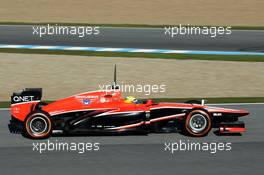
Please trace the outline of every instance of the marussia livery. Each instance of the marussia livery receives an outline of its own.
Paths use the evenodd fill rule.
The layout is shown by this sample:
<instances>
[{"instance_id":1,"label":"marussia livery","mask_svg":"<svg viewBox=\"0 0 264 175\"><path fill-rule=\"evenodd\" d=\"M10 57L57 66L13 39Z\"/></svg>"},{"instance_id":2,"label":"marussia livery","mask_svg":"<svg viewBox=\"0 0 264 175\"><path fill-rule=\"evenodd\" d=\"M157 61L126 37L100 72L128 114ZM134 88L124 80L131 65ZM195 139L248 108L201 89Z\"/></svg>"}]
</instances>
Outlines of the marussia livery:
<instances>
[{"instance_id":1,"label":"marussia livery","mask_svg":"<svg viewBox=\"0 0 264 175\"><path fill-rule=\"evenodd\" d=\"M243 122L237 119L250 113L246 111L214 107L207 106L203 104L197 104L192 102L186 103L154 103L151 99L140 103L134 99L128 103L124 97L123 99L118 88L113 87L113 90L103 91L98 91L88 92L71 96L48 104L41 102L42 93L42 89L38 88L27 88L18 93L13 93L11 100L11 118L9 126L10 133L20 133L24 136L34 139L48 138L53 133L73 134L80 133L88 134L95 133L139 133L146 134L152 132L170 132L181 131L186 134L192 136L199 137L207 135L212 128L218 128L219 133L240 133L245 131L245 127Z\"/></svg>"},{"instance_id":2,"label":"marussia livery","mask_svg":"<svg viewBox=\"0 0 264 175\"><path fill-rule=\"evenodd\" d=\"M169 131L173 131L176 129L181 129L191 136L204 136L210 131L212 127L218 127L220 132L234 132L239 133L245 131L244 123L238 121L238 118L250 114L246 111L204 106L199 104L179 103L154 103L150 100L142 103L128 103L122 98L119 90L115 89L111 91L97 91L84 93L76 95L47 104L40 101L41 97L41 89L34 89L26 89L20 93L14 93L12 97L11 112L12 116L10 121L9 128L12 133L22 133L31 138L40 138L49 137L52 132L73 133L83 132L87 133L94 132L134 132L143 133ZM27 102L21 102L22 99Z\"/></svg>"}]
</instances>

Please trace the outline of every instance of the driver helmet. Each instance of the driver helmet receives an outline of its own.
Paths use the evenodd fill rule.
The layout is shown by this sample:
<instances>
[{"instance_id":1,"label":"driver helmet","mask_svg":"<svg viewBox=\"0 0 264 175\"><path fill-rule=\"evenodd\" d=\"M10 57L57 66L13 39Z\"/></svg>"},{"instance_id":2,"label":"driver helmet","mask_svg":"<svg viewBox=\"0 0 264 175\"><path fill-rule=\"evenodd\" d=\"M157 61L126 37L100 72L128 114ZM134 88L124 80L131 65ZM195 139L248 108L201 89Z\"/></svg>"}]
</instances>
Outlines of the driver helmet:
<instances>
[{"instance_id":1,"label":"driver helmet","mask_svg":"<svg viewBox=\"0 0 264 175\"><path fill-rule=\"evenodd\" d=\"M135 97L131 96L129 96L125 98L125 103L137 103L138 101Z\"/></svg>"}]
</instances>

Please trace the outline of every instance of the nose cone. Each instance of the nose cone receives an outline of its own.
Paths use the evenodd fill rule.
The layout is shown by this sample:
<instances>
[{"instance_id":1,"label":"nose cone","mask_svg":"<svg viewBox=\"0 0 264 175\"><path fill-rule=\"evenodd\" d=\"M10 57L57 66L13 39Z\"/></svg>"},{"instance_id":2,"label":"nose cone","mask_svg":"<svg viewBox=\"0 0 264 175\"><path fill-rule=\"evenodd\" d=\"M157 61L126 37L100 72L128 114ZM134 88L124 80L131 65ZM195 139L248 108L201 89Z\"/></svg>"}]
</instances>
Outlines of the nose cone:
<instances>
[{"instance_id":1,"label":"nose cone","mask_svg":"<svg viewBox=\"0 0 264 175\"><path fill-rule=\"evenodd\" d=\"M239 116L245 116L251 114L247 111L242 109L240 110L239 111Z\"/></svg>"},{"instance_id":2,"label":"nose cone","mask_svg":"<svg viewBox=\"0 0 264 175\"><path fill-rule=\"evenodd\" d=\"M239 117L248 115L251 114L247 111L243 109L238 110L236 109L221 108L217 107L209 107L206 109L210 112L217 112L226 113L235 114L239 116Z\"/></svg>"}]
</instances>

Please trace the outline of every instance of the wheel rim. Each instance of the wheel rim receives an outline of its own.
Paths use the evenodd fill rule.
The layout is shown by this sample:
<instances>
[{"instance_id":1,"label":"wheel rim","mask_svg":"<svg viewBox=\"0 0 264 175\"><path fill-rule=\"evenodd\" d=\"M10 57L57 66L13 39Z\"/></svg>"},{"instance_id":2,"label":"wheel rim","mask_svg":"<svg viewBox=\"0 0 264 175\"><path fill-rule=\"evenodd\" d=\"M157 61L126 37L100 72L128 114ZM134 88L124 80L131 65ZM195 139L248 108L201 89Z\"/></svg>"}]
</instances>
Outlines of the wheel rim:
<instances>
[{"instance_id":1,"label":"wheel rim","mask_svg":"<svg viewBox=\"0 0 264 175\"><path fill-rule=\"evenodd\" d=\"M44 118L40 117L36 117L32 119L29 124L29 127L33 135L37 136L42 134L46 132L48 127L47 122Z\"/></svg>"},{"instance_id":2,"label":"wheel rim","mask_svg":"<svg viewBox=\"0 0 264 175\"><path fill-rule=\"evenodd\" d=\"M208 122L207 121L206 117L204 115L200 114L195 114L190 118L189 125L190 129L195 133L198 133L202 131L206 128Z\"/></svg>"}]
</instances>

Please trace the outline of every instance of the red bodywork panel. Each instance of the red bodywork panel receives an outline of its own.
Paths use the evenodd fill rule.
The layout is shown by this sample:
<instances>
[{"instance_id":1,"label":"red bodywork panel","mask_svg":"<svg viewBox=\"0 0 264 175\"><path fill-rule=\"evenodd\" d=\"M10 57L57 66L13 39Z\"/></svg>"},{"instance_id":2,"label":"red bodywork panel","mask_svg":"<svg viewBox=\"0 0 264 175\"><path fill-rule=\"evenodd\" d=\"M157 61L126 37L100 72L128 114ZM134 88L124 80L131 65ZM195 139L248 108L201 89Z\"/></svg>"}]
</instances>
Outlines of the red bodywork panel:
<instances>
[{"instance_id":1,"label":"red bodywork panel","mask_svg":"<svg viewBox=\"0 0 264 175\"><path fill-rule=\"evenodd\" d=\"M42 110L50 114L51 116L66 113L74 112L78 111L99 110L119 112L132 111L149 111L149 107L146 106L149 104L143 104L125 103L121 96L120 91L116 90L112 91L100 91L88 92L75 95L62 99L58 100L43 107L42 106ZM24 121L27 116L39 101L33 101L29 102L21 103L11 105L11 115L21 121Z\"/></svg>"},{"instance_id":2,"label":"red bodywork panel","mask_svg":"<svg viewBox=\"0 0 264 175\"><path fill-rule=\"evenodd\" d=\"M26 102L14 104L11 105L11 115L17 119L21 121L24 121L27 116L34 108L36 104L40 102L41 101L29 101L31 102Z\"/></svg>"},{"instance_id":3,"label":"red bodywork panel","mask_svg":"<svg viewBox=\"0 0 264 175\"><path fill-rule=\"evenodd\" d=\"M241 133L246 131L246 128L242 127L220 127L219 129L220 133Z\"/></svg>"}]
</instances>

